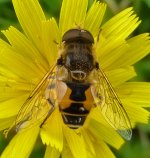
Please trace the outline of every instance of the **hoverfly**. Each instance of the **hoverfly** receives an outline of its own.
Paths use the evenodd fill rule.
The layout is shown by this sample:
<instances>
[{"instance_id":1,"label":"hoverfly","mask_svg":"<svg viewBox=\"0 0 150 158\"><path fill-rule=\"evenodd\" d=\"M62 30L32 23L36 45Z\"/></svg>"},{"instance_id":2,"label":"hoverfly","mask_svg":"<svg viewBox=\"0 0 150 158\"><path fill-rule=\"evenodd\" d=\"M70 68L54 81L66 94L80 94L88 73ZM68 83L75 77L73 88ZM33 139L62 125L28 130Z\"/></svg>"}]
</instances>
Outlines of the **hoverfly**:
<instances>
[{"instance_id":1,"label":"hoverfly","mask_svg":"<svg viewBox=\"0 0 150 158\"><path fill-rule=\"evenodd\" d=\"M44 120L41 126L44 124L48 117L52 114L55 109L56 105L56 100L64 123L70 128L75 129L81 127L84 123L91 109L96 106L100 108L101 112L108 123L125 139L130 140L132 135L131 125L128 116L112 86L96 60L93 51L94 39L92 35L89 31L82 29L71 29L64 33L62 39L62 43L61 54L56 63L47 73L30 95L26 101L18 114L16 121L16 125L20 127L22 123L23 123L31 117L36 105L41 106L44 104L49 104L50 109L46 115ZM56 98L55 100L52 93L52 89L55 89L56 94Z\"/></svg>"}]
</instances>

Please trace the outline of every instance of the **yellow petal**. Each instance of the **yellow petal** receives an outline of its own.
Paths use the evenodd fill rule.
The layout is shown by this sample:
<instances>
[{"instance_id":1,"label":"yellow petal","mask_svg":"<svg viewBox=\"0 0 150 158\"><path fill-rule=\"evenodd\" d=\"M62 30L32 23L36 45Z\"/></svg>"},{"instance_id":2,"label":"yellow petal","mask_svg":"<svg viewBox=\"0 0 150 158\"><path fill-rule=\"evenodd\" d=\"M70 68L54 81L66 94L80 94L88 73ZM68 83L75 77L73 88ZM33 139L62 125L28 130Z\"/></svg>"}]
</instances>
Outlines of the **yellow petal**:
<instances>
[{"instance_id":1,"label":"yellow petal","mask_svg":"<svg viewBox=\"0 0 150 158\"><path fill-rule=\"evenodd\" d=\"M44 21L46 20L44 14L40 5L38 1L39 0L14 0L12 1L15 9L16 14L21 25L24 31L27 36L35 45L41 52L43 51L42 48L41 38L42 36L42 21Z\"/></svg>"},{"instance_id":2,"label":"yellow petal","mask_svg":"<svg viewBox=\"0 0 150 158\"><path fill-rule=\"evenodd\" d=\"M83 136L85 144L87 155L87 157L91 157L92 155L95 156L96 156L95 149L94 150L95 145L93 143L93 139L86 129L85 128L81 128L81 132Z\"/></svg>"},{"instance_id":3,"label":"yellow petal","mask_svg":"<svg viewBox=\"0 0 150 158\"><path fill-rule=\"evenodd\" d=\"M33 79L37 78L37 76L32 67L30 64L31 63L26 63L26 61L22 55L21 57L21 55L14 52L10 49L3 49L1 52L1 56L0 61L1 67L0 69L4 71L4 73L9 73L14 74L20 78L24 80L32 82L33 80Z\"/></svg>"},{"instance_id":4,"label":"yellow petal","mask_svg":"<svg viewBox=\"0 0 150 158\"><path fill-rule=\"evenodd\" d=\"M60 157L60 153L55 147L51 147L50 145L48 146L47 146L44 158L59 158Z\"/></svg>"},{"instance_id":5,"label":"yellow petal","mask_svg":"<svg viewBox=\"0 0 150 158\"><path fill-rule=\"evenodd\" d=\"M95 148L96 156L95 158L115 158L114 154L112 152L108 146L107 145L107 144L102 141L96 141L93 143Z\"/></svg>"},{"instance_id":6,"label":"yellow petal","mask_svg":"<svg viewBox=\"0 0 150 158\"><path fill-rule=\"evenodd\" d=\"M1 110L0 114L0 118L6 118L17 115L17 114L24 102L27 98L29 94L24 95L18 96L15 98L13 98L9 100L2 102L1 101L0 108L0 112Z\"/></svg>"},{"instance_id":7,"label":"yellow petal","mask_svg":"<svg viewBox=\"0 0 150 158\"><path fill-rule=\"evenodd\" d=\"M128 67L117 69L112 70L108 71L105 72L107 77L108 77L108 78L110 82L113 86L114 87L118 87L116 86L120 85L125 82L136 76L136 73L133 67L129 66L131 67Z\"/></svg>"},{"instance_id":8,"label":"yellow petal","mask_svg":"<svg viewBox=\"0 0 150 158\"><path fill-rule=\"evenodd\" d=\"M61 35L62 35L68 30L72 28L74 28L78 26L82 26L84 23L85 18L87 9L88 1L89 0L63 0L61 10L59 24Z\"/></svg>"},{"instance_id":9,"label":"yellow petal","mask_svg":"<svg viewBox=\"0 0 150 158\"><path fill-rule=\"evenodd\" d=\"M119 38L124 39L129 36L132 32L139 24L138 19L135 14L133 14L132 8L128 8L124 10L112 18L102 26L102 32L105 38L110 38L114 36L116 36L116 38Z\"/></svg>"},{"instance_id":10,"label":"yellow petal","mask_svg":"<svg viewBox=\"0 0 150 158\"><path fill-rule=\"evenodd\" d=\"M131 122L131 125L134 127L136 123L148 123L149 117L149 112L143 108L140 107L135 104L124 99L121 99L122 103L123 104L126 111L128 115Z\"/></svg>"},{"instance_id":11,"label":"yellow petal","mask_svg":"<svg viewBox=\"0 0 150 158\"><path fill-rule=\"evenodd\" d=\"M86 126L93 136L95 140L100 141L104 140L103 141L118 149L124 142L123 140L115 130L111 127L110 126L106 121L102 115L100 110L101 109L95 108L90 112Z\"/></svg>"},{"instance_id":12,"label":"yellow petal","mask_svg":"<svg viewBox=\"0 0 150 158\"><path fill-rule=\"evenodd\" d=\"M37 137L39 133L39 127L35 126L32 128L30 128L24 131L21 131L18 133L16 135L11 141L4 151L1 156L1 158L25 158L29 157L30 154L36 141Z\"/></svg>"},{"instance_id":13,"label":"yellow petal","mask_svg":"<svg viewBox=\"0 0 150 158\"><path fill-rule=\"evenodd\" d=\"M9 48L13 50L15 54L19 54L24 60L29 66L30 64L31 70L29 71L32 71L38 75L39 76L43 75L45 73L45 69L47 69L48 65L48 64L45 59L36 48L31 41L28 40L23 34L13 27L10 27L9 30L3 31L4 35L5 35L12 46L13 47ZM12 60L14 60L13 58Z\"/></svg>"},{"instance_id":14,"label":"yellow petal","mask_svg":"<svg viewBox=\"0 0 150 158\"><path fill-rule=\"evenodd\" d=\"M79 134L81 133L75 130L71 129L65 125L64 124L63 129L65 138L72 153L74 157L75 158L80 158L78 157L87 158L86 153L86 151L84 141L82 134Z\"/></svg>"},{"instance_id":15,"label":"yellow petal","mask_svg":"<svg viewBox=\"0 0 150 158\"><path fill-rule=\"evenodd\" d=\"M101 36L102 43L97 49L97 58L99 58L99 61L103 68L108 69L112 69L121 67L131 65L135 63L139 60L141 59L149 53L150 45L149 34L145 33L134 37L126 41L127 42L119 41L115 42L115 39L107 40ZM139 44L140 42L140 46Z\"/></svg>"},{"instance_id":16,"label":"yellow petal","mask_svg":"<svg viewBox=\"0 0 150 158\"><path fill-rule=\"evenodd\" d=\"M63 142L62 123L62 119L60 115L59 109L57 108L51 115L42 127L41 132L40 131L41 138L43 142L43 144L50 145L50 146L55 148L56 149L61 152L63 147Z\"/></svg>"},{"instance_id":17,"label":"yellow petal","mask_svg":"<svg viewBox=\"0 0 150 158\"><path fill-rule=\"evenodd\" d=\"M1 131L10 127L13 123L15 121L15 117L8 117L10 118L0 119L0 131Z\"/></svg>"},{"instance_id":18,"label":"yellow petal","mask_svg":"<svg viewBox=\"0 0 150 158\"><path fill-rule=\"evenodd\" d=\"M122 98L126 99L126 100L136 104L136 106L139 105L137 106L144 107L150 107L150 83L144 82L129 82L125 83L120 86L116 89L118 93Z\"/></svg>"},{"instance_id":19,"label":"yellow petal","mask_svg":"<svg viewBox=\"0 0 150 158\"><path fill-rule=\"evenodd\" d=\"M4 83L7 85L2 87L0 85L0 94L1 92L0 98L0 102L4 102L11 99L18 97L22 95L24 95L31 92L31 89L29 92L25 87L21 87L26 89L22 90L15 89L15 86L12 85L10 86L9 82Z\"/></svg>"},{"instance_id":20,"label":"yellow petal","mask_svg":"<svg viewBox=\"0 0 150 158\"><path fill-rule=\"evenodd\" d=\"M98 58L100 63L102 64L103 68L108 67L113 61L117 62L115 59L119 60L118 59L120 56L122 52L121 50L126 48L128 45L125 40L134 29L139 25L138 18L136 18L136 15L132 15L133 13L132 8L129 8L125 10L118 14L102 26L102 30L100 33L100 35L97 50L96 48L96 52L97 58ZM126 52L128 52L127 50Z\"/></svg>"},{"instance_id":21,"label":"yellow petal","mask_svg":"<svg viewBox=\"0 0 150 158\"><path fill-rule=\"evenodd\" d=\"M56 60L58 56L58 44L56 43L60 43L60 39L59 34L60 36L57 24L54 18L51 19L46 21L43 21L42 26L42 30L43 36L42 34L43 48L43 53L46 58L46 60L48 60L49 65L53 65Z\"/></svg>"},{"instance_id":22,"label":"yellow petal","mask_svg":"<svg viewBox=\"0 0 150 158\"><path fill-rule=\"evenodd\" d=\"M6 98L10 98L20 95L27 93L30 93L33 89L35 86L33 82L24 82L20 80L9 79L6 77L4 77L0 76L0 93L1 93L0 97L0 101L4 101L8 99Z\"/></svg>"},{"instance_id":23,"label":"yellow petal","mask_svg":"<svg viewBox=\"0 0 150 158\"><path fill-rule=\"evenodd\" d=\"M0 40L0 50L1 50L5 48L9 48L10 46L8 43L1 39Z\"/></svg>"},{"instance_id":24,"label":"yellow petal","mask_svg":"<svg viewBox=\"0 0 150 158\"><path fill-rule=\"evenodd\" d=\"M6 83L7 80L9 83L9 78L11 80L15 80L20 82L21 80L22 82L22 79L11 71L6 68L1 66L0 69L0 73L1 73L0 77L3 83L4 82ZM5 80L6 81L4 81L4 80Z\"/></svg>"},{"instance_id":25,"label":"yellow petal","mask_svg":"<svg viewBox=\"0 0 150 158\"><path fill-rule=\"evenodd\" d=\"M64 158L73 158L73 156L71 151L66 140L64 138L63 148L63 152L62 150L61 157Z\"/></svg>"},{"instance_id":26,"label":"yellow petal","mask_svg":"<svg viewBox=\"0 0 150 158\"><path fill-rule=\"evenodd\" d=\"M144 33L144 34L139 35L132 38L128 40L127 41L128 46L125 48L124 48L120 51L121 53L120 52L120 57L117 59L111 64L108 66L111 68L121 67L135 64L136 62L140 60L144 57L149 54L150 46L150 37L148 33Z\"/></svg>"},{"instance_id":27,"label":"yellow petal","mask_svg":"<svg viewBox=\"0 0 150 158\"><path fill-rule=\"evenodd\" d=\"M88 30L92 33L94 37L97 36L98 33L100 29L100 26L102 22L104 14L106 9L106 5L104 3L100 3L98 0L97 2L95 1L92 5L90 9L87 14L85 21L84 28Z\"/></svg>"},{"instance_id":28,"label":"yellow petal","mask_svg":"<svg viewBox=\"0 0 150 158\"><path fill-rule=\"evenodd\" d=\"M114 61L118 62L115 60L117 59L118 61L118 57L119 59L121 52L122 54L121 50L126 48L126 44L127 45L125 40L121 39L117 39L115 36L111 36L111 38L106 39L103 35L102 31L100 34L99 41L96 48L96 54L95 54L97 58L97 59L101 65L104 69L108 67L109 67L110 64Z\"/></svg>"}]
</instances>

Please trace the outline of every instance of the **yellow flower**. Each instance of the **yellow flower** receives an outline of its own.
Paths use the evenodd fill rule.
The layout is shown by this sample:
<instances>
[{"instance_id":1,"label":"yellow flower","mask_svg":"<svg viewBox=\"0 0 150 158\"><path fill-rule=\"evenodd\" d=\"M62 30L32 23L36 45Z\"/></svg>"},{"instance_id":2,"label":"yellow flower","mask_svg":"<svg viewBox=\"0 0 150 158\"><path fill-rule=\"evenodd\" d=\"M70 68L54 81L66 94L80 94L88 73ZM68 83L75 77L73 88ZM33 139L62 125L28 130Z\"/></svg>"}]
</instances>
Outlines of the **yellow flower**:
<instances>
[{"instance_id":1,"label":"yellow flower","mask_svg":"<svg viewBox=\"0 0 150 158\"><path fill-rule=\"evenodd\" d=\"M0 51L1 55L0 62L0 130L12 127L16 121L16 117L22 106L32 91L50 68L57 61L59 49L56 43L61 43L62 35L68 30L77 26L90 31L96 40L100 29L101 29L99 41L96 48L95 55L101 67L106 74L109 80L113 86L121 101L131 121L132 127L137 123L148 123L149 112L142 107L149 107L150 103L150 84L141 82L126 82L136 75L133 65L149 53L150 47L149 34L145 33L132 38L127 38L140 23L138 19L131 8L126 9L111 19L103 25L101 25L106 8L105 4L96 1L92 4L91 8L87 11L88 0L63 0L60 16L59 24L58 26L54 18L47 20L37 0L12 0L16 14L21 25L24 33L11 26L9 29L3 32L9 42L0 40ZM89 115L83 127L77 130L69 129L63 122L58 108L57 107L40 129L41 122L34 124L34 122L40 115L45 116L48 106L43 102L43 107L32 112L32 106L26 111L36 113L36 117L22 124L19 130L1 155L1 158L28 158L40 133L43 144L46 144L46 150L44 158L59 158L60 154L64 158L113 158L115 157L107 145L108 144L118 149L124 142L123 140L110 125L106 122L98 108L94 108ZM28 124L32 125L28 128L22 128Z\"/></svg>"}]
</instances>

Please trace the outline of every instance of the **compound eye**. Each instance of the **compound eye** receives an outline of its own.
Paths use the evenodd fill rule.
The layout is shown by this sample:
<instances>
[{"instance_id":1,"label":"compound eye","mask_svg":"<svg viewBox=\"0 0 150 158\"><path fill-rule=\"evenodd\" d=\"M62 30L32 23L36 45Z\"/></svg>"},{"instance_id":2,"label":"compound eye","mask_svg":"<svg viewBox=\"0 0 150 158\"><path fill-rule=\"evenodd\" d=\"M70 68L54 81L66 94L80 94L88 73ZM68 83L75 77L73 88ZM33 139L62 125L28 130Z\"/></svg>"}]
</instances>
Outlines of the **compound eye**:
<instances>
[{"instance_id":1,"label":"compound eye","mask_svg":"<svg viewBox=\"0 0 150 158\"><path fill-rule=\"evenodd\" d=\"M66 57L65 62L65 66L70 70L74 69L75 67L75 59L76 61L74 54L75 53L68 53L68 55Z\"/></svg>"}]
</instances>

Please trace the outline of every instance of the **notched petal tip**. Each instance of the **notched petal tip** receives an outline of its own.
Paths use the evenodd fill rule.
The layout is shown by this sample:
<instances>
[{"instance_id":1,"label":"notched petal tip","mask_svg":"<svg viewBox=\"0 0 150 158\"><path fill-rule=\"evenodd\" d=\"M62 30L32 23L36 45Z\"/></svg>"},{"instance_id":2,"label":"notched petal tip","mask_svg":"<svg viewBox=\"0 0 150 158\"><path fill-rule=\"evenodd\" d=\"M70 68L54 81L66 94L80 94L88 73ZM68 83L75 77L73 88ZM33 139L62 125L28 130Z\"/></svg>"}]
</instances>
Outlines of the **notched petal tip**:
<instances>
[{"instance_id":1,"label":"notched petal tip","mask_svg":"<svg viewBox=\"0 0 150 158\"><path fill-rule=\"evenodd\" d=\"M85 18L88 4L88 0L74 0L70 1L66 0L63 0L62 6L61 9L60 17L59 22L59 26L61 34L61 36L68 30L72 28L76 27L76 25L80 25L79 26L84 23Z\"/></svg>"},{"instance_id":2,"label":"notched petal tip","mask_svg":"<svg viewBox=\"0 0 150 158\"><path fill-rule=\"evenodd\" d=\"M106 4L104 3L99 2L99 1L97 2L95 1L87 13L84 25L84 28L88 30L92 33L94 37L97 36L97 35L99 31L100 26L102 22L106 9Z\"/></svg>"},{"instance_id":3,"label":"notched petal tip","mask_svg":"<svg viewBox=\"0 0 150 158\"><path fill-rule=\"evenodd\" d=\"M137 16L134 12L132 7L130 8L128 8L123 11L119 13L115 16L112 18L102 26L103 34L106 38L108 38L112 36L117 36L117 38L121 38L123 39L127 38L140 23L139 18Z\"/></svg>"}]
</instances>

